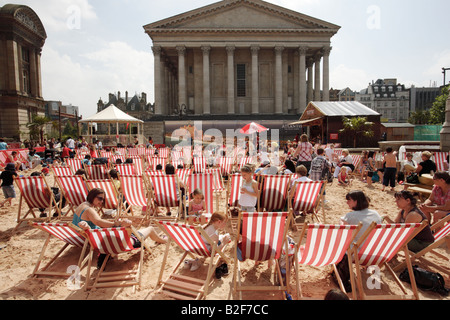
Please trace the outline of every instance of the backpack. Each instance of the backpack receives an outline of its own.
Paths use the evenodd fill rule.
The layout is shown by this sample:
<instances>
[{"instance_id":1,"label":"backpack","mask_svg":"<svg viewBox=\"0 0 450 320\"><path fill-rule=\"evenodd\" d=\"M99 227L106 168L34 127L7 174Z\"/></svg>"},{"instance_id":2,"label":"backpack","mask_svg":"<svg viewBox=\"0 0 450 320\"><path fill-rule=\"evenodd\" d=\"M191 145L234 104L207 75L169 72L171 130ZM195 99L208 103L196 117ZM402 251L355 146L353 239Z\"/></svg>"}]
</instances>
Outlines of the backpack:
<instances>
[{"instance_id":1,"label":"backpack","mask_svg":"<svg viewBox=\"0 0 450 320\"><path fill-rule=\"evenodd\" d=\"M419 181L419 177L417 173L412 173L406 178L406 182L409 183L413 184L417 184L421 183Z\"/></svg>"},{"instance_id":2,"label":"backpack","mask_svg":"<svg viewBox=\"0 0 450 320\"><path fill-rule=\"evenodd\" d=\"M413 271L416 283L418 287L423 290L432 291L440 294L443 296L448 296L450 290L445 287L445 281L441 274L432 272L418 267L417 265L413 266ZM410 279L407 267L399 276L400 280L405 282L410 283Z\"/></svg>"}]
</instances>

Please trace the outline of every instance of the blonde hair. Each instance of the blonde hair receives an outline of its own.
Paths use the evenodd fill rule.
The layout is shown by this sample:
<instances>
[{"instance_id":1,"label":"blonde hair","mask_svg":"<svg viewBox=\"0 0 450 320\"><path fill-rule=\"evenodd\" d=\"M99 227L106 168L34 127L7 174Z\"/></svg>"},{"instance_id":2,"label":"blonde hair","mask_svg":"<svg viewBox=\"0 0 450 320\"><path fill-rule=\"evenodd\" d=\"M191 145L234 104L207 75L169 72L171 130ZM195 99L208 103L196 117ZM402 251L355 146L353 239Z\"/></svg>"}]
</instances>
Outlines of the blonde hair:
<instances>
[{"instance_id":1,"label":"blonde hair","mask_svg":"<svg viewBox=\"0 0 450 320\"><path fill-rule=\"evenodd\" d=\"M251 165L247 164L243 166L240 171L242 172L253 173L254 169L255 168Z\"/></svg>"},{"instance_id":2,"label":"blonde hair","mask_svg":"<svg viewBox=\"0 0 450 320\"><path fill-rule=\"evenodd\" d=\"M300 140L302 142L308 142L308 136L306 134L302 134L304 135L301 135Z\"/></svg>"},{"instance_id":3,"label":"blonde hair","mask_svg":"<svg viewBox=\"0 0 450 320\"><path fill-rule=\"evenodd\" d=\"M349 150L348 149L344 149L343 148L342 153L347 153L345 154L349 155Z\"/></svg>"},{"instance_id":4,"label":"blonde hair","mask_svg":"<svg viewBox=\"0 0 450 320\"><path fill-rule=\"evenodd\" d=\"M306 176L307 174L307 168L303 165L299 165L301 166L297 166L296 169L296 173L302 175L302 176Z\"/></svg>"},{"instance_id":5,"label":"blonde hair","mask_svg":"<svg viewBox=\"0 0 450 320\"><path fill-rule=\"evenodd\" d=\"M424 156L428 159L430 159L432 156L431 152L427 151L423 151L425 152L422 152L422 156Z\"/></svg>"}]
</instances>

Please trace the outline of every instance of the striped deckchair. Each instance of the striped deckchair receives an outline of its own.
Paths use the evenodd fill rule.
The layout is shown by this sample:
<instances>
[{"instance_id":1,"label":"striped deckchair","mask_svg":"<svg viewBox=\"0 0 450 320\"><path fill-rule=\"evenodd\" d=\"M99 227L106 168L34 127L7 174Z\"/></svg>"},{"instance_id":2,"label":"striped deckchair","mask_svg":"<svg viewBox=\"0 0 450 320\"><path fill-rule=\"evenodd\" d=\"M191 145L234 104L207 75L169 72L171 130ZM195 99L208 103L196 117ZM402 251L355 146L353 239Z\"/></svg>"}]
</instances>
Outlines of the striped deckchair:
<instances>
[{"instance_id":1,"label":"striped deckchair","mask_svg":"<svg viewBox=\"0 0 450 320\"><path fill-rule=\"evenodd\" d=\"M84 167L86 171L87 177L88 179L93 180L99 180L106 179L109 177L107 168L106 164L98 165L88 165L84 164Z\"/></svg>"},{"instance_id":2,"label":"striped deckchair","mask_svg":"<svg viewBox=\"0 0 450 320\"><path fill-rule=\"evenodd\" d=\"M105 193L105 200L103 204L102 211L103 209L112 210L117 210L119 216L122 210L125 210L121 197L119 197L119 190L117 190L112 180L110 179L105 179L101 180L86 180L86 184L89 191L95 188L102 189Z\"/></svg>"},{"instance_id":3,"label":"striped deckchair","mask_svg":"<svg viewBox=\"0 0 450 320\"><path fill-rule=\"evenodd\" d=\"M227 199L227 209L228 217L230 220L234 231L237 226L237 219L239 215L240 208L239 203L240 190L243 182L243 178L241 174L232 174L229 178L229 183L228 183L226 199ZM236 212L233 216L232 212Z\"/></svg>"},{"instance_id":4,"label":"striped deckchair","mask_svg":"<svg viewBox=\"0 0 450 320\"><path fill-rule=\"evenodd\" d=\"M144 239L140 239L139 233L132 228L91 229L83 232L90 245L90 249L88 266L85 285L85 290L101 288L112 288L134 286L141 286L143 258L145 252L151 253L144 243ZM106 264L111 255L116 255L139 249L133 247L133 243L131 237L132 234L140 240L141 244L141 250L140 257L137 269L111 272L104 272ZM94 251L106 255L103 263L98 273L91 284L91 269Z\"/></svg>"},{"instance_id":5,"label":"striped deckchair","mask_svg":"<svg viewBox=\"0 0 450 320\"><path fill-rule=\"evenodd\" d=\"M278 211L282 211L285 207L288 196L288 188L290 184L291 175L265 175L261 177L265 180L263 180L262 187L260 191L261 196L258 211L266 211L271 212Z\"/></svg>"},{"instance_id":6,"label":"striped deckchair","mask_svg":"<svg viewBox=\"0 0 450 320\"><path fill-rule=\"evenodd\" d=\"M419 252L415 253L410 252L411 257L409 258L413 261L420 258L437 269L444 273L448 273L449 271L436 264L435 264L426 258L425 255L429 253L433 254L437 257L443 261L447 261L447 266L450 266L450 261L449 257L441 254L434 249L441 247L444 243L447 247L447 250L450 249L450 216L448 215L447 217L432 225L431 228L434 238L434 242ZM406 261L396 266L393 270L396 272L402 271L406 265Z\"/></svg>"},{"instance_id":7,"label":"striped deckchair","mask_svg":"<svg viewBox=\"0 0 450 320\"><path fill-rule=\"evenodd\" d=\"M111 151L107 151L101 150L99 151L100 157L105 158L106 158L110 159L113 154Z\"/></svg>"},{"instance_id":8,"label":"striped deckchair","mask_svg":"<svg viewBox=\"0 0 450 320\"><path fill-rule=\"evenodd\" d=\"M434 161L436 165L437 169L437 171L446 171L449 169L445 167L445 163L447 162L447 156L449 156L449 152L435 152L434 155Z\"/></svg>"},{"instance_id":9,"label":"striped deckchair","mask_svg":"<svg viewBox=\"0 0 450 320\"><path fill-rule=\"evenodd\" d=\"M278 261L281 257L283 245L287 251L287 234L290 218L288 212L280 212L276 213L270 212L240 213L239 219L238 230L242 230L241 239L242 237L242 243L236 243L235 253L233 282L234 284L234 292L239 293L239 297L242 301L242 291L280 291L283 293L289 290L289 285L284 284ZM253 285L244 286L241 282L240 260L238 258L238 248L242 254L242 260L266 261L274 259L278 275L278 280L280 285L257 286ZM289 272L287 272L286 283L289 284ZM285 254L286 262L288 266L288 256Z\"/></svg>"},{"instance_id":10,"label":"striped deckchair","mask_svg":"<svg viewBox=\"0 0 450 320\"><path fill-rule=\"evenodd\" d=\"M228 176L232 174L234 165L234 158L228 157L219 157L217 162L222 176Z\"/></svg>"},{"instance_id":11,"label":"striped deckchair","mask_svg":"<svg viewBox=\"0 0 450 320\"><path fill-rule=\"evenodd\" d=\"M53 266L55 262L68 247L77 247L82 249L78 262L77 267L81 270L86 262L87 262L86 251L88 244L84 236L79 233L78 230L67 224L55 223L56 224L46 223L35 223L30 224L34 227L47 233L48 235L45 241L40 254L38 260L32 273L33 278L34 277L44 276L66 278L70 277L73 273L67 273L67 266L63 268L64 272L55 270L48 270ZM64 245L55 255L51 257L49 262L45 266L40 269L40 266L43 261L50 242L52 238L60 240Z\"/></svg>"},{"instance_id":12,"label":"striped deckchair","mask_svg":"<svg viewBox=\"0 0 450 320\"><path fill-rule=\"evenodd\" d=\"M195 189L199 189L202 190L205 199L204 200L206 204L206 213L214 213L214 189L213 191L214 183L214 177L212 173L203 173L199 174L193 174L190 176L189 191L189 201L191 200L191 196Z\"/></svg>"},{"instance_id":13,"label":"striped deckchair","mask_svg":"<svg viewBox=\"0 0 450 320\"><path fill-rule=\"evenodd\" d=\"M193 169L178 169L177 168L176 173L180 179L180 180L186 187L189 186L190 182L191 174L193 173Z\"/></svg>"},{"instance_id":14,"label":"striped deckchair","mask_svg":"<svg viewBox=\"0 0 450 320\"><path fill-rule=\"evenodd\" d=\"M170 149L168 148L162 148L158 149L158 155L159 157L167 159L169 157Z\"/></svg>"},{"instance_id":15,"label":"striped deckchair","mask_svg":"<svg viewBox=\"0 0 450 320\"><path fill-rule=\"evenodd\" d=\"M223 191L226 191L222 177L220 173L220 169L207 169L206 168L205 173L211 173L213 176L213 192L216 198L215 203L215 211L219 211L219 204L221 196Z\"/></svg>"},{"instance_id":16,"label":"striped deckchair","mask_svg":"<svg viewBox=\"0 0 450 320\"><path fill-rule=\"evenodd\" d=\"M373 223L352 247L353 257L348 259L353 262L356 270L356 280L355 275L351 269L350 275L353 299L356 300L356 291L358 290L360 299L378 299L382 300L393 299L419 299L418 293L408 249L407 244L412 239L426 226L427 222L425 221L420 224L379 224ZM388 269L390 273L404 293L403 295L367 295L363 283L361 272L362 267L366 268L371 266L375 266L381 269L384 265ZM388 264L388 262L401 250L405 251L406 262L411 284L413 295L407 295L406 289Z\"/></svg>"},{"instance_id":17,"label":"striped deckchair","mask_svg":"<svg viewBox=\"0 0 450 320\"><path fill-rule=\"evenodd\" d=\"M6 152L0 151L0 165L4 167L6 166L7 156L6 157Z\"/></svg>"},{"instance_id":18,"label":"striped deckchair","mask_svg":"<svg viewBox=\"0 0 450 320\"><path fill-rule=\"evenodd\" d=\"M124 215L129 212L134 216L133 207L139 207L142 209L142 213L144 216L147 212L150 205L150 192L148 191L147 184L143 176L125 175L120 175L122 194L125 198L129 207L125 209Z\"/></svg>"},{"instance_id":19,"label":"striped deckchair","mask_svg":"<svg viewBox=\"0 0 450 320\"><path fill-rule=\"evenodd\" d=\"M48 218L43 218L48 221L52 215L54 209L60 218L61 212L55 200L54 195L43 175L40 176L15 178L14 180L20 192L20 198L17 219L17 225L13 231L13 232L19 227L22 222L43 220L43 219L36 216L34 210L48 208ZM22 215L22 211L25 211L23 207L25 203L28 207L28 211ZM33 218L27 218L29 214L32 214Z\"/></svg>"},{"instance_id":20,"label":"striped deckchair","mask_svg":"<svg viewBox=\"0 0 450 320\"><path fill-rule=\"evenodd\" d=\"M135 167L134 171L136 175L142 175L142 174L144 170L143 160L141 156L130 156L127 158L132 159L134 167Z\"/></svg>"},{"instance_id":21,"label":"striped deckchair","mask_svg":"<svg viewBox=\"0 0 450 320\"><path fill-rule=\"evenodd\" d=\"M119 158L123 164L124 163L126 159L125 155L121 155L115 154L110 157L110 163L112 163L114 165Z\"/></svg>"},{"instance_id":22,"label":"striped deckchair","mask_svg":"<svg viewBox=\"0 0 450 320\"><path fill-rule=\"evenodd\" d=\"M73 171L74 172L78 171L78 170L83 168L82 164L80 159L74 158L68 158L64 161L66 161L67 165L71 167Z\"/></svg>"},{"instance_id":23,"label":"striped deckchair","mask_svg":"<svg viewBox=\"0 0 450 320\"><path fill-rule=\"evenodd\" d=\"M295 266L297 289L297 297L303 296L300 284L300 280L299 265L306 265L314 267L322 267L332 265L337 275L338 273L336 266L343 258L362 226L363 225L338 225L304 224L303 228L296 242L295 255ZM345 288L340 280L341 291L345 292ZM306 233L306 237L303 247L301 244Z\"/></svg>"},{"instance_id":24,"label":"striped deckchair","mask_svg":"<svg viewBox=\"0 0 450 320\"><path fill-rule=\"evenodd\" d=\"M152 168L155 172L158 165L160 165L162 166L162 170L165 171L165 168L168 160L167 158L157 157L153 157L152 162Z\"/></svg>"},{"instance_id":25,"label":"striped deckchair","mask_svg":"<svg viewBox=\"0 0 450 320\"><path fill-rule=\"evenodd\" d=\"M59 176L55 179L60 189L66 200L69 207L66 215L67 217L69 212L74 213L77 207L87 200L88 191L84 177L78 175L76 176Z\"/></svg>"},{"instance_id":26,"label":"striped deckchair","mask_svg":"<svg viewBox=\"0 0 450 320\"><path fill-rule=\"evenodd\" d=\"M115 167L117 171L120 175L134 175L136 174L136 170L134 164L116 164Z\"/></svg>"},{"instance_id":27,"label":"striped deckchair","mask_svg":"<svg viewBox=\"0 0 450 320\"><path fill-rule=\"evenodd\" d=\"M51 166L51 170L53 173L55 177L64 176L70 176L74 175L74 171L73 171L72 167L68 166Z\"/></svg>"},{"instance_id":28,"label":"striped deckchair","mask_svg":"<svg viewBox=\"0 0 450 320\"><path fill-rule=\"evenodd\" d=\"M206 166L206 158L202 157L195 157L193 158L194 172L197 173L201 173L205 172Z\"/></svg>"},{"instance_id":29,"label":"striped deckchair","mask_svg":"<svg viewBox=\"0 0 450 320\"><path fill-rule=\"evenodd\" d=\"M206 233L201 227L160 221L158 225L169 238L166 246L166 250L161 267L157 285L161 285L160 291L172 298L180 300L192 299L199 300L207 298L212 277L218 263L222 258L224 262L228 263L228 259L223 252L225 248L219 249L217 245ZM209 258L207 275L205 279L200 279L178 274L176 273L189 253L191 255ZM169 276L163 281L164 270L167 268L166 264L172 242L175 242L180 249L184 252L179 262Z\"/></svg>"},{"instance_id":30,"label":"striped deckchair","mask_svg":"<svg viewBox=\"0 0 450 320\"><path fill-rule=\"evenodd\" d=\"M245 156L243 158L242 156L238 162L238 170L241 170L244 165L253 163L254 160L253 157L249 157Z\"/></svg>"},{"instance_id":31,"label":"striped deckchair","mask_svg":"<svg viewBox=\"0 0 450 320\"><path fill-rule=\"evenodd\" d=\"M318 215L318 210L319 206L322 202L323 198L323 193L325 189L325 181L314 181L312 182L297 182L295 186L294 185L295 190L294 195L289 201L290 208L293 213L297 212L303 215L310 213L320 222L321 221ZM323 215L323 219L325 222L325 213L322 205Z\"/></svg>"},{"instance_id":32,"label":"striped deckchair","mask_svg":"<svg viewBox=\"0 0 450 320\"><path fill-rule=\"evenodd\" d=\"M151 185L151 190L152 206L153 204L155 213L158 207L172 208L176 207L178 211L176 216L180 217L184 206L184 202L181 196L181 192L179 184L175 175L151 175L149 177Z\"/></svg>"}]
</instances>

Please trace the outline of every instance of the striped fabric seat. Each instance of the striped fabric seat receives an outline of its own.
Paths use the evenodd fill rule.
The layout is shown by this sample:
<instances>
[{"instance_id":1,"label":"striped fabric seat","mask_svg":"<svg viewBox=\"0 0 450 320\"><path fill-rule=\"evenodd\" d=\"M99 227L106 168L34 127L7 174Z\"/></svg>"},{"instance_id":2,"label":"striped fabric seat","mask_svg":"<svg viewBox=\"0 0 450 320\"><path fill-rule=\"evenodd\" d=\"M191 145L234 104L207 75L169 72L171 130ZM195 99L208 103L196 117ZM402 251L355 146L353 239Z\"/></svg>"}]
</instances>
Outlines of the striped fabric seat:
<instances>
[{"instance_id":1,"label":"striped fabric seat","mask_svg":"<svg viewBox=\"0 0 450 320\"><path fill-rule=\"evenodd\" d=\"M129 207L126 211L132 211L132 207L134 206L142 208L148 208L149 200L149 196L143 176L120 175L121 186L122 192L129 206Z\"/></svg>"},{"instance_id":2,"label":"striped fabric seat","mask_svg":"<svg viewBox=\"0 0 450 320\"><path fill-rule=\"evenodd\" d=\"M292 208L294 211L306 213L313 213L318 219L317 214L317 208L320 202L321 192L322 187L324 183L321 181L316 181L312 182L301 182L297 183L295 192L294 196L292 200Z\"/></svg>"},{"instance_id":3,"label":"striped fabric seat","mask_svg":"<svg viewBox=\"0 0 450 320\"><path fill-rule=\"evenodd\" d=\"M189 186L191 174L193 173L193 170L191 169L178 169L177 168L176 173L180 179L180 180L185 186Z\"/></svg>"},{"instance_id":4,"label":"striped fabric seat","mask_svg":"<svg viewBox=\"0 0 450 320\"><path fill-rule=\"evenodd\" d=\"M352 248L353 256L351 260L355 266L356 272L356 281L357 289L355 286L355 276L353 272L350 272L352 287L353 299L356 299L356 292L358 292L361 299L381 299L385 300L390 299L419 299L413 270L407 246L408 242L412 239L426 226L427 222L425 221L420 224L417 223L413 224L409 223L405 224L379 224L373 223ZM378 294L367 295L365 291L364 282L362 279L361 267L376 266L380 268L384 266L390 271L391 276L393 276L403 292L403 295L376 295ZM407 295L406 289L388 264L388 262L401 250L405 251L406 263L408 270L413 295Z\"/></svg>"},{"instance_id":5,"label":"striped fabric seat","mask_svg":"<svg viewBox=\"0 0 450 320\"><path fill-rule=\"evenodd\" d=\"M78 266L81 270L87 260L87 258L83 261L86 251L88 242L87 242L85 237L79 233L76 229L67 224L61 223L33 223L32 226L47 233L48 236L43 246L37 262L33 271L32 275L37 277L40 276L48 276L64 278L70 277L73 273L67 273L66 267L63 271L57 270L50 270L50 268L68 247L74 246L82 249L78 262ZM40 269L40 266L44 258L52 237L59 239L63 243L63 247L51 258L47 265ZM51 248L55 248L53 244Z\"/></svg>"},{"instance_id":6,"label":"striped fabric seat","mask_svg":"<svg viewBox=\"0 0 450 320\"><path fill-rule=\"evenodd\" d=\"M168 148L160 148L159 150L158 148L158 153L159 157L167 159L169 157L170 149Z\"/></svg>"},{"instance_id":7,"label":"striped fabric seat","mask_svg":"<svg viewBox=\"0 0 450 320\"><path fill-rule=\"evenodd\" d=\"M133 245L131 238L131 230L126 228L112 228L108 229L94 229L86 230L85 233L87 234L89 242L91 246L92 250L96 251L102 254L115 255L125 252L128 252L134 250Z\"/></svg>"},{"instance_id":8,"label":"striped fabric seat","mask_svg":"<svg viewBox=\"0 0 450 320\"><path fill-rule=\"evenodd\" d=\"M320 267L335 264L341 261L360 228L355 225L329 225L311 224L309 225L305 225L302 235L306 232L307 234L305 245L298 247L298 263L302 265L307 265L316 267ZM297 243L301 243L302 237L301 236Z\"/></svg>"},{"instance_id":9,"label":"striped fabric seat","mask_svg":"<svg viewBox=\"0 0 450 320\"><path fill-rule=\"evenodd\" d=\"M244 213L242 215L242 256L244 259L248 259L256 261L265 261L273 259L279 259L282 253L282 249L285 239L286 223L288 216L287 212L270 212Z\"/></svg>"},{"instance_id":10,"label":"striped fabric seat","mask_svg":"<svg viewBox=\"0 0 450 320\"><path fill-rule=\"evenodd\" d=\"M447 160L448 155L449 157L449 152L435 152L434 155L434 161L436 165L437 169L437 171L446 171L446 169L444 165Z\"/></svg>"},{"instance_id":11,"label":"striped fabric seat","mask_svg":"<svg viewBox=\"0 0 450 320\"><path fill-rule=\"evenodd\" d=\"M83 176L57 176L56 180L60 188L70 207L69 208L68 212L73 211L87 199L88 191L85 181Z\"/></svg>"},{"instance_id":12,"label":"striped fabric seat","mask_svg":"<svg viewBox=\"0 0 450 320\"><path fill-rule=\"evenodd\" d=\"M230 157L219 157L218 159L218 163L222 176L227 176L231 174L233 169L234 163L234 158Z\"/></svg>"},{"instance_id":13,"label":"striped fabric seat","mask_svg":"<svg viewBox=\"0 0 450 320\"><path fill-rule=\"evenodd\" d=\"M117 171L120 175L127 175L127 176L136 174L136 172L134 164L116 164L115 167Z\"/></svg>"},{"instance_id":14,"label":"striped fabric seat","mask_svg":"<svg viewBox=\"0 0 450 320\"><path fill-rule=\"evenodd\" d=\"M70 176L74 175L74 171L73 171L72 167L68 166L52 166L51 169L55 177L64 176Z\"/></svg>"},{"instance_id":15,"label":"striped fabric seat","mask_svg":"<svg viewBox=\"0 0 450 320\"><path fill-rule=\"evenodd\" d=\"M82 165L80 159L73 158L75 159L69 158L68 158L65 160L67 164L68 165L72 168L73 172L76 172L84 167Z\"/></svg>"},{"instance_id":16,"label":"striped fabric seat","mask_svg":"<svg viewBox=\"0 0 450 320\"><path fill-rule=\"evenodd\" d=\"M254 160L252 157L248 157L244 156L243 158L242 156L238 162L238 170L241 170L244 165L253 163L253 159Z\"/></svg>"},{"instance_id":17,"label":"striped fabric seat","mask_svg":"<svg viewBox=\"0 0 450 320\"><path fill-rule=\"evenodd\" d=\"M227 197L228 201L228 205L231 207L235 207L238 206L238 202L240 194L240 190L243 182L243 179L241 174L232 174L230 178L229 189Z\"/></svg>"},{"instance_id":18,"label":"striped fabric seat","mask_svg":"<svg viewBox=\"0 0 450 320\"><path fill-rule=\"evenodd\" d=\"M206 204L206 209L207 213L214 213L214 192L213 188L214 186L214 177L212 173L203 173L201 174L193 174L190 176L189 191L189 201L191 200L190 196L194 191L196 189L201 189L205 198L204 200Z\"/></svg>"},{"instance_id":19,"label":"striped fabric seat","mask_svg":"<svg viewBox=\"0 0 450 320\"><path fill-rule=\"evenodd\" d=\"M108 173L106 165L84 165L88 178L92 180L99 180L108 178Z\"/></svg>"},{"instance_id":20,"label":"striped fabric seat","mask_svg":"<svg viewBox=\"0 0 450 320\"><path fill-rule=\"evenodd\" d=\"M271 212L276 211L283 210L285 206L287 198L289 184L291 179L290 175L264 175L263 178L264 179L262 188L261 193L261 202L260 206L259 211L267 211Z\"/></svg>"},{"instance_id":21,"label":"striped fabric seat","mask_svg":"<svg viewBox=\"0 0 450 320\"><path fill-rule=\"evenodd\" d=\"M202 157L195 157L193 158L194 172L197 173L201 173L205 172L206 166L206 158Z\"/></svg>"},{"instance_id":22,"label":"striped fabric seat","mask_svg":"<svg viewBox=\"0 0 450 320\"><path fill-rule=\"evenodd\" d=\"M14 230L14 232L22 222L29 220L43 220L36 217L34 209L48 208L48 212L47 216L50 217L54 210L60 216L61 212L54 198L53 193L46 182L44 176L35 176L33 177L28 177L16 178L14 179L20 191L20 200L17 221L18 224ZM24 200L28 207L28 211L23 215L22 214L23 207L22 202ZM31 213L34 218L26 218Z\"/></svg>"},{"instance_id":23,"label":"striped fabric seat","mask_svg":"<svg viewBox=\"0 0 450 320\"><path fill-rule=\"evenodd\" d=\"M120 159L122 163L124 163L126 159L125 155L121 155L115 154L110 157L110 161L112 164L116 164L117 160Z\"/></svg>"},{"instance_id":24,"label":"striped fabric seat","mask_svg":"<svg viewBox=\"0 0 450 320\"><path fill-rule=\"evenodd\" d=\"M168 160L166 159L168 158L157 157L153 157L152 160L152 168L155 172L157 170L157 166L160 165L161 165L163 171L164 171Z\"/></svg>"},{"instance_id":25,"label":"striped fabric seat","mask_svg":"<svg viewBox=\"0 0 450 320\"><path fill-rule=\"evenodd\" d=\"M102 180L87 180L86 183L89 190L91 190L95 188L101 189L106 192L105 193L105 200L103 204L103 209L118 209L119 207L118 191L114 185L113 181L109 179L104 179Z\"/></svg>"},{"instance_id":26,"label":"striped fabric seat","mask_svg":"<svg viewBox=\"0 0 450 320\"><path fill-rule=\"evenodd\" d=\"M225 189L222 177L219 169L207 169L206 168L205 173L211 173L213 176L213 191L216 192L221 192Z\"/></svg>"},{"instance_id":27,"label":"striped fabric seat","mask_svg":"<svg viewBox=\"0 0 450 320\"><path fill-rule=\"evenodd\" d=\"M151 175L150 179L152 186L153 195L153 199L157 207L179 207L179 198L180 192L175 175L166 175L162 176L156 175Z\"/></svg>"}]
</instances>

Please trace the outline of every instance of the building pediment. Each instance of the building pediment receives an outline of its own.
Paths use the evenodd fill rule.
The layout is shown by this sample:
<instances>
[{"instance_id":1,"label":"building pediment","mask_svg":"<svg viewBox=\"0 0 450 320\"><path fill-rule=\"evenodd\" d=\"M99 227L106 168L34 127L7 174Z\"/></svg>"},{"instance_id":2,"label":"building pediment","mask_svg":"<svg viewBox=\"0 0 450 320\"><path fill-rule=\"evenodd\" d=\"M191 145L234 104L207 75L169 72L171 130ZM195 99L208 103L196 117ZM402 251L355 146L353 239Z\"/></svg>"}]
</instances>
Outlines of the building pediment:
<instances>
[{"instance_id":1,"label":"building pediment","mask_svg":"<svg viewBox=\"0 0 450 320\"><path fill-rule=\"evenodd\" d=\"M38 36L44 41L47 37L45 29L40 19L36 13L29 7L24 5L7 4L0 8L0 17L5 18L5 22L9 19L13 19L19 25L20 25L28 31Z\"/></svg>"},{"instance_id":2,"label":"building pediment","mask_svg":"<svg viewBox=\"0 0 450 320\"><path fill-rule=\"evenodd\" d=\"M148 34L157 33L165 33L214 32L295 32L306 33L315 32L335 34L339 30L339 26L278 6L259 0L225 0L169 18L144 26L144 28Z\"/></svg>"}]
</instances>

